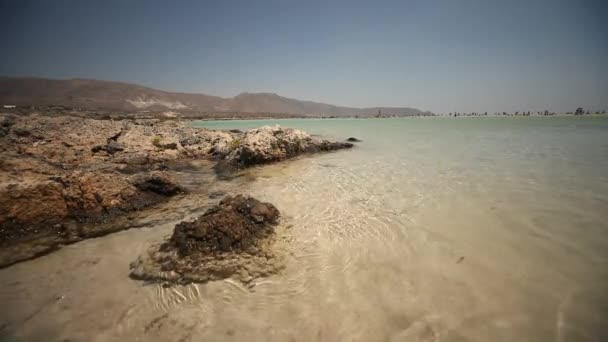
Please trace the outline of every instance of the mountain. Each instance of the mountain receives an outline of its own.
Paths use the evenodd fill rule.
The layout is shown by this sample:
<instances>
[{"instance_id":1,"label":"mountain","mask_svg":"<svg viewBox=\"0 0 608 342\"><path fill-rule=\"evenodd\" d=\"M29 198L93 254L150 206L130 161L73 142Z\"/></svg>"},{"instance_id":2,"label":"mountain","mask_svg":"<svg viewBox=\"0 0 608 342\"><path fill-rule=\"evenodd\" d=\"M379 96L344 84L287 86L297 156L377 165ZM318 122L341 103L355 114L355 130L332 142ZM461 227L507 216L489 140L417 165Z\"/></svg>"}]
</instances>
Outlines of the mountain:
<instances>
[{"instance_id":1,"label":"mountain","mask_svg":"<svg viewBox=\"0 0 608 342\"><path fill-rule=\"evenodd\" d=\"M280 113L305 116L375 116L379 111L384 115L408 116L433 114L413 108L382 107L364 108L341 107L317 102L298 100L284 97L271 93L243 93L231 98L225 98L203 94L168 92L133 84L117 82L82 79L59 80L53 79L0 77L0 104L8 104L20 106L61 106L94 110L103 110L129 112L146 111L154 111L234 113Z\"/></svg>"}]
</instances>

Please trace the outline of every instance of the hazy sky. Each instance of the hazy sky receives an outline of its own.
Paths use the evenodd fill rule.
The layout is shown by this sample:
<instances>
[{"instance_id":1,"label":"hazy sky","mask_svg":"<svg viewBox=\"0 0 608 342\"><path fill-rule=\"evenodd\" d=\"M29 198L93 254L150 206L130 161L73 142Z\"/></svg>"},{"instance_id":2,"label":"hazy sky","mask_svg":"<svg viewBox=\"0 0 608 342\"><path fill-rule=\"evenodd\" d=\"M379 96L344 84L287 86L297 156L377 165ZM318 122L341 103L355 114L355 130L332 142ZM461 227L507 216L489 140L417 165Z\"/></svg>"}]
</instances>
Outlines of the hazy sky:
<instances>
[{"instance_id":1,"label":"hazy sky","mask_svg":"<svg viewBox=\"0 0 608 342\"><path fill-rule=\"evenodd\" d=\"M388 1L172 1L0 0L0 40L0 75L33 76L57 78L91 78L132 82L166 90L208 93L223 96L233 96L241 92L275 92L284 96L351 106L410 106L437 112L538 110L573 111L577 106L608 109L608 7L605 1L564 0Z\"/></svg>"}]
</instances>

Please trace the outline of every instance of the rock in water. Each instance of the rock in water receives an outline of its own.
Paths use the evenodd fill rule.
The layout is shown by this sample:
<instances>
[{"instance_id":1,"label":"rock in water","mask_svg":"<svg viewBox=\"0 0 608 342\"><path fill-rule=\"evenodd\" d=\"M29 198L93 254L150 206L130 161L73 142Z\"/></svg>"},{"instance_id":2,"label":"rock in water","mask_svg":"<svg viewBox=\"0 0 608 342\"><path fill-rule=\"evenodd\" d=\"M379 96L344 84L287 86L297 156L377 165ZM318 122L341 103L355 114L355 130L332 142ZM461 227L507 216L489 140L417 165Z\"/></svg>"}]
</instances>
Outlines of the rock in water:
<instances>
[{"instance_id":1,"label":"rock in water","mask_svg":"<svg viewBox=\"0 0 608 342\"><path fill-rule=\"evenodd\" d=\"M362 141L358 139L353 137L348 137L350 138L346 139L346 141L351 142L360 142Z\"/></svg>"},{"instance_id":2,"label":"rock in water","mask_svg":"<svg viewBox=\"0 0 608 342\"><path fill-rule=\"evenodd\" d=\"M191 221L185 221L177 224L171 237L158 247L154 247L131 264L131 276L136 279L149 280L173 283L203 282L233 277L245 283L249 282L257 277L275 273L281 268L270 248L271 242L269 238L274 231L273 225L277 223L280 213L272 204L261 202L249 196L238 195L233 197L228 195L217 205L209 209L201 216Z\"/></svg>"},{"instance_id":3,"label":"rock in water","mask_svg":"<svg viewBox=\"0 0 608 342\"><path fill-rule=\"evenodd\" d=\"M181 256L189 255L196 251L207 253L217 251L243 251L254 243L254 240L263 236L272 230L268 224L275 224L279 216L278 210L271 204L261 202L251 197L239 195L233 197L227 196L216 206L210 209L201 216L193 221L180 223L176 225L174 232L165 248L176 248Z\"/></svg>"},{"instance_id":4,"label":"rock in water","mask_svg":"<svg viewBox=\"0 0 608 342\"><path fill-rule=\"evenodd\" d=\"M282 128L278 125L274 126L264 126L260 128L250 130L244 133L241 138L232 141L231 146L231 151L220 161L216 167L216 171L220 174L226 174L237 169L240 169L255 165L264 164L292 158L305 153L310 153L339 150L339 149L352 148L353 144L346 142L335 142L314 138L306 132L290 128Z\"/></svg>"}]
</instances>

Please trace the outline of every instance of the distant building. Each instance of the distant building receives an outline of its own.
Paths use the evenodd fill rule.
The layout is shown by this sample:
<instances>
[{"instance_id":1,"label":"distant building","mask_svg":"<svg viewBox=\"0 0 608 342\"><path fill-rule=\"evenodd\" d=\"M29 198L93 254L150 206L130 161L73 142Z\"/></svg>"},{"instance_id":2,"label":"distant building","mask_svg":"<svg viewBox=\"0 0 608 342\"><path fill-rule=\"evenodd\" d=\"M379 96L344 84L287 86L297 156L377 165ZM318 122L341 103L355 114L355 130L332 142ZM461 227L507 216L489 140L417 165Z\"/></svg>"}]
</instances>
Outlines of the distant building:
<instances>
[{"instance_id":1,"label":"distant building","mask_svg":"<svg viewBox=\"0 0 608 342\"><path fill-rule=\"evenodd\" d=\"M7 109L11 109L16 108L16 105L3 105L3 108Z\"/></svg>"}]
</instances>

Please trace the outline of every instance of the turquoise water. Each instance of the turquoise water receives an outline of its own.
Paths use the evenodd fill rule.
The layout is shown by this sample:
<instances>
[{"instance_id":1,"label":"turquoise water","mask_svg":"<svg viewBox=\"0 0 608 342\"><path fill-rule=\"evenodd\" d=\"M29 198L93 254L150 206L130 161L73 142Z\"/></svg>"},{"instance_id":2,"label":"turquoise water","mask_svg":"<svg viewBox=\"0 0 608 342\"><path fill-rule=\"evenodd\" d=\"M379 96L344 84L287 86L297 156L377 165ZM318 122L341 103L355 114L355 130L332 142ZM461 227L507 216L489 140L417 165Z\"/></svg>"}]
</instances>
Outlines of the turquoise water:
<instances>
[{"instance_id":1,"label":"turquoise water","mask_svg":"<svg viewBox=\"0 0 608 342\"><path fill-rule=\"evenodd\" d=\"M511 118L422 118L367 120L288 120L199 122L195 125L214 128L243 129L276 123L340 141L352 136L364 140L351 150L305 156L289 161L250 169L242 176L228 182L216 180L208 162L198 162L196 169L177 172L177 179L192 192L135 219L141 227L69 245L54 253L0 270L0 299L5 309L0 314L0 339L8 336L19 341L418 341L608 341L608 118L585 117ZM177 221L203 212L209 203L208 194L216 191L246 193L276 205L283 215L277 230L276 253L283 256L286 267L281 273L257 280L251 289L232 280L172 287L145 284L128 278L128 264L170 234Z\"/></svg>"}]
</instances>

